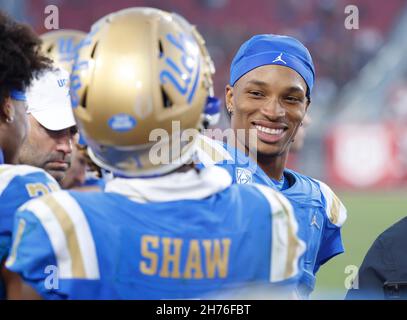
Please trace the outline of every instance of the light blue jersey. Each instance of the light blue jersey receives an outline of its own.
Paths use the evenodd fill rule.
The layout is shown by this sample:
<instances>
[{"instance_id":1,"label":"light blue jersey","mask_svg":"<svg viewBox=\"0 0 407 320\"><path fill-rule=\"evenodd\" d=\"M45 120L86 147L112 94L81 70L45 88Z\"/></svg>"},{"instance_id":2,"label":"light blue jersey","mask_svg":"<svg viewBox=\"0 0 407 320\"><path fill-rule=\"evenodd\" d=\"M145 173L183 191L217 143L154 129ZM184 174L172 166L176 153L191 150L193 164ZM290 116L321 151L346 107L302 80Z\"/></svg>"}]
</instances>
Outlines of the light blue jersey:
<instances>
[{"instance_id":1,"label":"light blue jersey","mask_svg":"<svg viewBox=\"0 0 407 320\"><path fill-rule=\"evenodd\" d=\"M4 261L8 254L11 246L12 233L15 213L20 206L32 198L60 189L58 183L51 176L41 169L23 165L6 165L4 164L0 166L0 263ZM0 299L4 297L4 289L0 278Z\"/></svg>"},{"instance_id":2,"label":"light blue jersey","mask_svg":"<svg viewBox=\"0 0 407 320\"><path fill-rule=\"evenodd\" d=\"M116 178L106 184L106 192L85 193L60 191L29 202L16 214L13 248L6 265L11 270L16 272L42 296L48 299L170 299L193 298L215 294L221 290L235 290L248 283L270 283L296 286L302 267L302 254L306 247L297 236L297 224L290 204L280 193L260 185L240 186L231 184L231 177L224 169L213 167L199 171L192 170L149 179L126 179Z\"/></svg>"},{"instance_id":3,"label":"light blue jersey","mask_svg":"<svg viewBox=\"0 0 407 320\"><path fill-rule=\"evenodd\" d=\"M238 150L227 145L204 136L200 136L200 141L198 141L197 162L200 162L200 167L209 167L215 165L219 166L227 170L233 178L233 183L242 184L256 183L268 186L281 192L292 203L299 226L299 237L308 245L304 258L304 271L299 288L302 296L307 297L314 289L316 279L315 275L320 266L338 254L344 252L341 236L341 227L346 219L346 208L330 188L322 182L303 175L288 169L284 169L284 176L282 181L276 181L269 178L265 173L255 162Z\"/></svg>"}]
</instances>

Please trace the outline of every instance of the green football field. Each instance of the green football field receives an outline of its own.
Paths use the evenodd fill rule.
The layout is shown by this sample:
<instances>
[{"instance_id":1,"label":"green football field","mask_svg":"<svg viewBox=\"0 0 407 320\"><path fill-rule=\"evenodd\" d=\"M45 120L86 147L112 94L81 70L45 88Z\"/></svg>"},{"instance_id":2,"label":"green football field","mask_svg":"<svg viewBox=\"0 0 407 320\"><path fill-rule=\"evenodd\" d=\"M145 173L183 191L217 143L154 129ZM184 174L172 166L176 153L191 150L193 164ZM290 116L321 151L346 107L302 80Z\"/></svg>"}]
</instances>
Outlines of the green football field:
<instances>
[{"instance_id":1,"label":"green football field","mask_svg":"<svg viewBox=\"0 0 407 320\"><path fill-rule=\"evenodd\" d=\"M407 190L402 190L398 191L379 192L363 193L352 193L338 192L338 195L348 209L348 218L344 226L342 235L345 247L345 253L334 258L323 266L317 274L317 282L316 289L311 297L313 299L343 299L346 292L345 283L346 279L355 268L349 267L347 275L345 272L347 266L355 266L359 267L367 251L377 236L387 228L403 217L407 215Z\"/></svg>"}]
</instances>

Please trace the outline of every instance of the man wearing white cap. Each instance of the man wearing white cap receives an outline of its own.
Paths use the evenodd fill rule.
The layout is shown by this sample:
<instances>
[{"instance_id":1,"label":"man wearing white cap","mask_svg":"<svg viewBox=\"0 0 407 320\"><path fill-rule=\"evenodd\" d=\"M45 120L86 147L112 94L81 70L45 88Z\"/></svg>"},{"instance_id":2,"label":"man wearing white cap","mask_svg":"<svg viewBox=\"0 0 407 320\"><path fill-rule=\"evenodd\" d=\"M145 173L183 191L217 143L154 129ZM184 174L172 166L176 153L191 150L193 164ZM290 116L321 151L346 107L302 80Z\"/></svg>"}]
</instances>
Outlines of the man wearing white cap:
<instances>
[{"instance_id":1,"label":"man wearing white cap","mask_svg":"<svg viewBox=\"0 0 407 320\"><path fill-rule=\"evenodd\" d=\"M69 95L69 73L62 69L53 69L42 74L40 78L33 81L32 85L27 92L28 117L31 127L29 134L22 148L19 159L20 164L26 164L41 168L45 170L50 174L60 183L64 177L66 172L70 165L70 160L72 149L72 141L76 128Z\"/></svg>"}]
</instances>

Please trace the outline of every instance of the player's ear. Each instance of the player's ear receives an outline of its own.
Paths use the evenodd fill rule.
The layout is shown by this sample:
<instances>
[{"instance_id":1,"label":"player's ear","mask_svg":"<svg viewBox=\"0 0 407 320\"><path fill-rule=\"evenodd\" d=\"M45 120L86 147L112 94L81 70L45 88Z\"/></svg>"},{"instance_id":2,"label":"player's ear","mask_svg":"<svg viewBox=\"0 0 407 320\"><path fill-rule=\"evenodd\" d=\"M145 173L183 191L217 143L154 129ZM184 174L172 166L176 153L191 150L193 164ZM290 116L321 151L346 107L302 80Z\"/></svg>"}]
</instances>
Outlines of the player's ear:
<instances>
[{"instance_id":1,"label":"player's ear","mask_svg":"<svg viewBox=\"0 0 407 320\"><path fill-rule=\"evenodd\" d=\"M233 87L228 84L227 84L225 88L225 102L227 110L230 115L232 115L234 111L233 98Z\"/></svg>"},{"instance_id":2,"label":"player's ear","mask_svg":"<svg viewBox=\"0 0 407 320\"><path fill-rule=\"evenodd\" d=\"M13 104L12 103L10 98L6 98L4 101L4 102L0 109L0 113L1 121L3 122L10 123L14 121L15 113L15 108Z\"/></svg>"}]
</instances>

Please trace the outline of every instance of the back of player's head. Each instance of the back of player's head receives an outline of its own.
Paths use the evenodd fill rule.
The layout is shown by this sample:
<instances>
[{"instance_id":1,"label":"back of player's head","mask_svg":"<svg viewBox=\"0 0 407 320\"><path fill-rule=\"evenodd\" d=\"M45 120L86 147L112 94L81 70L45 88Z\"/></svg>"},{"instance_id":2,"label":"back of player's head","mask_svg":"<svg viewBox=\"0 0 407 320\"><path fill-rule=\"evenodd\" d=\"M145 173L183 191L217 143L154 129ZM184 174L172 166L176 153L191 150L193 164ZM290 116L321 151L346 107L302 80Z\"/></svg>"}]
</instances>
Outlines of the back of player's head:
<instances>
[{"instance_id":1,"label":"back of player's head","mask_svg":"<svg viewBox=\"0 0 407 320\"><path fill-rule=\"evenodd\" d=\"M287 36L268 34L261 34L254 36L242 44L235 56L232 62L230 70L230 80L229 84L232 86L243 76L247 73L256 68L265 65L281 65L292 69L301 75L307 85L307 96L309 97L313 87L315 79L315 70L311 55L306 47L299 41L293 37Z\"/></svg>"},{"instance_id":2,"label":"back of player's head","mask_svg":"<svg viewBox=\"0 0 407 320\"><path fill-rule=\"evenodd\" d=\"M196 128L200 126L202 113L208 99L213 92L211 75L214 71L213 64L208 54L203 40L195 28L180 16L151 8L130 8L109 15L95 23L90 32L82 42L75 61L71 78L71 95L75 116L82 135L89 147L89 154L96 164L119 175L132 176L148 176L167 173L181 166L192 157L193 148L191 143L197 132Z\"/></svg>"},{"instance_id":3,"label":"back of player's head","mask_svg":"<svg viewBox=\"0 0 407 320\"><path fill-rule=\"evenodd\" d=\"M2 106L6 98L10 97L19 100L25 100L24 94L25 88L29 86L35 74L49 67L50 61L45 57L39 53L39 50L41 41L30 27L16 22L0 11L0 102L0 106Z\"/></svg>"},{"instance_id":4,"label":"back of player's head","mask_svg":"<svg viewBox=\"0 0 407 320\"><path fill-rule=\"evenodd\" d=\"M78 46L81 40L85 38L86 33L77 30L63 29L55 30L45 33L40 36L41 40L42 40L41 51L46 55L53 61L54 65L62 68L70 72L72 68L72 65L77 46Z\"/></svg>"}]
</instances>

